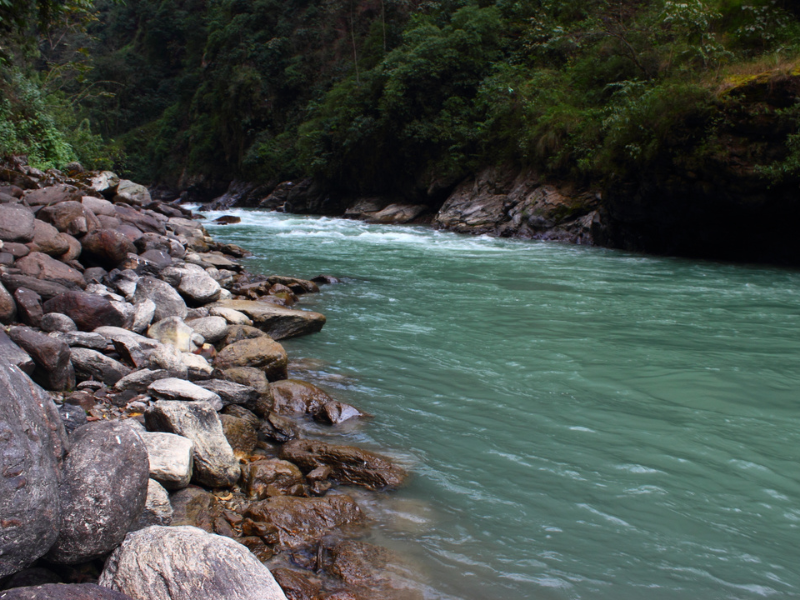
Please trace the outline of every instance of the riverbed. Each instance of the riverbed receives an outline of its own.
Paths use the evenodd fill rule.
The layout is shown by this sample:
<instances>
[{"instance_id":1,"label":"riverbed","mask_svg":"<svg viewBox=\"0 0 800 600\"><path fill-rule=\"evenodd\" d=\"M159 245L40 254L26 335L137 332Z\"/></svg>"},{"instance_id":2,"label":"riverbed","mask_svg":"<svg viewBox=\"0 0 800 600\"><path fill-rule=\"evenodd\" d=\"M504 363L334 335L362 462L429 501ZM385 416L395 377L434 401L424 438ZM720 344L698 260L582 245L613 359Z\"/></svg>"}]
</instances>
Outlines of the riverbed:
<instances>
[{"instance_id":1,"label":"riverbed","mask_svg":"<svg viewBox=\"0 0 800 600\"><path fill-rule=\"evenodd\" d=\"M245 261L250 271L307 277L326 272L344 281L305 298L300 307L324 312L329 322L320 334L284 342L297 375L320 384L337 397L375 415L373 420L345 431L344 441L387 453L414 472L410 483L400 491L366 503L376 521L371 540L395 550L408 567L400 572L425 598L471 600L576 599L587 600L800 598L800 271L655 257L587 247L459 235L425 228L370 225L355 221L233 209L224 213L243 217L240 225L206 225L216 238L239 244L255 254Z\"/></svg>"}]
</instances>

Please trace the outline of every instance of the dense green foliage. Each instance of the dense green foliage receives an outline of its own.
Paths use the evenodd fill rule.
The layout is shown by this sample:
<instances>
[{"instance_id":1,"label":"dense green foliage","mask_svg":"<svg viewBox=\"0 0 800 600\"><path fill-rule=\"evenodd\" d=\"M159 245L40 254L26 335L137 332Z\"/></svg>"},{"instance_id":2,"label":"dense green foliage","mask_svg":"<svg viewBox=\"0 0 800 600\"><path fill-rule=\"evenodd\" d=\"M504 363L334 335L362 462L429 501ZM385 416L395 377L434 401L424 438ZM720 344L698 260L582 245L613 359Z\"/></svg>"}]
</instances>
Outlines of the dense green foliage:
<instances>
[{"instance_id":1,"label":"dense green foliage","mask_svg":"<svg viewBox=\"0 0 800 600\"><path fill-rule=\"evenodd\" d=\"M37 81L39 103L26 101L33 113L27 117L7 99L0 109L0 151L30 145L39 162L58 164L74 154L103 148L89 127L123 147L124 159L114 155L118 167L139 180L177 183L180 178L274 180L311 174L345 189L364 192L420 189L435 179L454 179L482 165L504 161L532 165L556 178L595 179L639 168L672 152L689 162L715 150L709 136L722 118L719 86L764 71L793 68L800 51L800 12L792 0L447 0L420 2L406 0L130 0L123 4L100 0L85 43L91 58L65 78L54 94L42 81L42 73L70 62L58 45L39 51L40 58L23 74L5 74L6 88L27 99ZM775 179L800 171L800 151L763 171ZM73 100L81 115L71 123L41 115L58 113ZM786 109L789 149L798 147L795 108ZM64 38L80 50L79 33ZM0 0L0 6L23 4L22 0ZM69 143L80 132L85 142Z\"/></svg>"}]
</instances>

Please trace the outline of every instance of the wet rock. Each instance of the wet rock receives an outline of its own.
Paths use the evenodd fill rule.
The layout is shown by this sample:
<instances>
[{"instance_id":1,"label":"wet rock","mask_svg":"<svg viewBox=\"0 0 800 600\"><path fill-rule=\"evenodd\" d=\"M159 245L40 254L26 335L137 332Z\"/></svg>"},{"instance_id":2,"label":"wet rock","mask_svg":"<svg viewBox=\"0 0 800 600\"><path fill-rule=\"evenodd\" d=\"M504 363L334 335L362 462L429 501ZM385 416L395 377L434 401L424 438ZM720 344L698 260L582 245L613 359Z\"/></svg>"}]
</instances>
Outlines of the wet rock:
<instances>
[{"instance_id":1,"label":"wet rock","mask_svg":"<svg viewBox=\"0 0 800 600\"><path fill-rule=\"evenodd\" d=\"M281 345L268 337L261 337L252 339L242 340L225 347L219 352L215 361L216 368L227 369L237 367L252 367L262 369L270 380L284 379L287 375L288 358L285 351Z\"/></svg>"},{"instance_id":2,"label":"wet rock","mask_svg":"<svg viewBox=\"0 0 800 600\"><path fill-rule=\"evenodd\" d=\"M120 362L95 350L84 348L72 348L71 352L73 365L76 373L79 379L96 379L110 386L115 384L122 378L131 373L131 369Z\"/></svg>"},{"instance_id":3,"label":"wet rock","mask_svg":"<svg viewBox=\"0 0 800 600\"><path fill-rule=\"evenodd\" d=\"M34 222L35 218L32 211L26 207L16 204L0 204L0 241L7 242L11 242L26 243L32 241L34 234Z\"/></svg>"},{"instance_id":4,"label":"wet rock","mask_svg":"<svg viewBox=\"0 0 800 600\"><path fill-rule=\"evenodd\" d=\"M48 332L65 332L63 333L77 331L77 326L72 319L65 315L58 313L50 313L42 316L40 326L43 331Z\"/></svg>"},{"instance_id":5,"label":"wet rock","mask_svg":"<svg viewBox=\"0 0 800 600\"><path fill-rule=\"evenodd\" d=\"M59 488L62 511L62 522L58 538L47 555L47 559L58 564L75 564L102 556L119 545L132 524L142 511L145 502L149 469L146 448L139 435L122 422L98 422L86 424L74 432L71 438L72 447L64 465L63 477Z\"/></svg>"},{"instance_id":6,"label":"wet rock","mask_svg":"<svg viewBox=\"0 0 800 600\"><path fill-rule=\"evenodd\" d=\"M288 287L294 294L317 293L320 291L317 284L312 281L291 277L272 275L267 280L270 285L280 285Z\"/></svg>"},{"instance_id":7,"label":"wet rock","mask_svg":"<svg viewBox=\"0 0 800 600\"><path fill-rule=\"evenodd\" d=\"M66 433L70 435L77 429L87 423L87 416L85 410L79 406L65 403L58 408Z\"/></svg>"},{"instance_id":8,"label":"wet rock","mask_svg":"<svg viewBox=\"0 0 800 600\"><path fill-rule=\"evenodd\" d=\"M76 291L69 291L58 295L46 301L43 306L45 313L58 313L65 314L74 321L80 331L92 331L101 326L111 326L122 327L126 324L127 316L119 307L114 305L109 299L99 295Z\"/></svg>"},{"instance_id":9,"label":"wet rock","mask_svg":"<svg viewBox=\"0 0 800 600\"><path fill-rule=\"evenodd\" d=\"M385 571L389 556L386 549L365 542L352 540L346 540L335 544L329 549L326 564L326 571L350 585L363 586L374 586L386 582Z\"/></svg>"},{"instance_id":10,"label":"wet rock","mask_svg":"<svg viewBox=\"0 0 800 600\"><path fill-rule=\"evenodd\" d=\"M153 397L160 400L187 401L188 402L206 402L216 410L220 410L224 407L222 401L219 395L195 384L191 382L176 378L168 378L155 381L148 386L148 393Z\"/></svg>"},{"instance_id":11,"label":"wet rock","mask_svg":"<svg viewBox=\"0 0 800 600\"><path fill-rule=\"evenodd\" d=\"M8 331L9 337L34 360L36 366L32 376L35 381L47 389L59 391L74 386L74 373L70 364L70 349L66 343L26 327L11 327Z\"/></svg>"},{"instance_id":12,"label":"wet rock","mask_svg":"<svg viewBox=\"0 0 800 600\"><path fill-rule=\"evenodd\" d=\"M198 347L194 340L195 334L194 330L179 317L168 317L157 322L150 326L147 332L147 337L154 339L163 344L168 344L173 346L181 352L194 352Z\"/></svg>"},{"instance_id":13,"label":"wet rock","mask_svg":"<svg viewBox=\"0 0 800 600\"><path fill-rule=\"evenodd\" d=\"M323 414L324 408L327 404L333 402L333 398L320 388L310 383L293 379L270 383L270 388L274 401L274 410L280 415L309 415L316 418Z\"/></svg>"},{"instance_id":14,"label":"wet rock","mask_svg":"<svg viewBox=\"0 0 800 600\"><path fill-rule=\"evenodd\" d=\"M271 412L265 418L259 430L259 434L265 438L280 443L284 443L299 437L299 428L294 422L287 418Z\"/></svg>"},{"instance_id":15,"label":"wet rock","mask_svg":"<svg viewBox=\"0 0 800 600\"><path fill-rule=\"evenodd\" d=\"M220 296L221 288L218 282L205 273L194 272L184 275L181 279L178 290L183 297L191 304L195 306L199 305L201 306L217 300Z\"/></svg>"},{"instance_id":16,"label":"wet rock","mask_svg":"<svg viewBox=\"0 0 800 600\"><path fill-rule=\"evenodd\" d=\"M214 519L221 514L221 508L218 500L214 495L196 486L192 485L173 494L170 499L173 510L172 526L189 526L196 527L213 534Z\"/></svg>"},{"instance_id":17,"label":"wet rock","mask_svg":"<svg viewBox=\"0 0 800 600\"><path fill-rule=\"evenodd\" d=\"M16 302L17 314L20 321L32 327L40 327L43 315L43 308L41 296L33 291L23 287L18 287L14 293L14 301Z\"/></svg>"},{"instance_id":18,"label":"wet rock","mask_svg":"<svg viewBox=\"0 0 800 600\"><path fill-rule=\"evenodd\" d=\"M47 255L40 252L32 252L27 256L16 261L15 265L20 271L22 275L30 277L60 284L68 288L76 288L81 289L87 287L82 274L76 270L57 260Z\"/></svg>"},{"instance_id":19,"label":"wet rock","mask_svg":"<svg viewBox=\"0 0 800 600\"><path fill-rule=\"evenodd\" d=\"M33 587L17 587L0 593L0 599L5 600L132 600L129 596L94 584L47 584Z\"/></svg>"},{"instance_id":20,"label":"wet rock","mask_svg":"<svg viewBox=\"0 0 800 600\"><path fill-rule=\"evenodd\" d=\"M321 274L311 279L311 281L320 285L326 284L330 285L342 283L338 278L331 275Z\"/></svg>"},{"instance_id":21,"label":"wet rock","mask_svg":"<svg viewBox=\"0 0 800 600\"><path fill-rule=\"evenodd\" d=\"M204 402L182 402L158 401L146 411L145 417L148 430L166 432L184 436L194 442L194 472L193 481L213 487L231 487L240 477L238 462L224 434L218 414L212 406Z\"/></svg>"},{"instance_id":22,"label":"wet rock","mask_svg":"<svg viewBox=\"0 0 800 600\"><path fill-rule=\"evenodd\" d=\"M61 233L53 226L38 219L34 220L34 233L32 241L30 244L32 252L40 252L52 256L58 257L69 251L70 245L67 235Z\"/></svg>"},{"instance_id":23,"label":"wet rock","mask_svg":"<svg viewBox=\"0 0 800 600\"><path fill-rule=\"evenodd\" d=\"M171 524L173 513L168 494L165 488L151 477L148 481L146 500L144 508L136 521L131 527L130 531L134 531L154 525L167 526Z\"/></svg>"},{"instance_id":24,"label":"wet rock","mask_svg":"<svg viewBox=\"0 0 800 600\"><path fill-rule=\"evenodd\" d=\"M128 237L118 231L110 229L98 229L87 234L81 239L82 255L84 260L95 265L110 269L115 267L127 258L128 253L135 252L135 247Z\"/></svg>"},{"instance_id":25,"label":"wet rock","mask_svg":"<svg viewBox=\"0 0 800 600\"><path fill-rule=\"evenodd\" d=\"M224 434L236 456L248 456L254 452L258 441L256 430L247 420L221 413L220 418L222 425Z\"/></svg>"},{"instance_id":26,"label":"wet rock","mask_svg":"<svg viewBox=\"0 0 800 600\"><path fill-rule=\"evenodd\" d=\"M145 186L136 183L129 180L121 179L117 187L117 192L113 199L114 203L119 202L135 206L141 206L153 202L149 192Z\"/></svg>"},{"instance_id":27,"label":"wet rock","mask_svg":"<svg viewBox=\"0 0 800 600\"><path fill-rule=\"evenodd\" d=\"M156 306L154 317L156 322L169 317L176 316L182 319L186 316L188 310L184 301L175 289L171 287L168 283L152 277L142 277L137 283L136 290L133 297L134 304L142 303L146 300L150 300L154 302Z\"/></svg>"},{"instance_id":28,"label":"wet rock","mask_svg":"<svg viewBox=\"0 0 800 600\"><path fill-rule=\"evenodd\" d=\"M272 569L273 575L283 590L289 600L322 600L322 595L321 586L318 580L312 579L308 574L285 568Z\"/></svg>"},{"instance_id":29,"label":"wet rock","mask_svg":"<svg viewBox=\"0 0 800 600\"><path fill-rule=\"evenodd\" d=\"M260 500L276 496L307 496L303 485L305 481L302 473L296 465L280 459L259 460L248 464L245 468L244 476L247 494L251 499Z\"/></svg>"},{"instance_id":30,"label":"wet rock","mask_svg":"<svg viewBox=\"0 0 800 600\"><path fill-rule=\"evenodd\" d=\"M251 504L244 514L247 518L273 526L277 531L277 543L284 548L293 549L316 545L322 537L331 531L348 524L362 522L365 517L358 505L348 496L343 495L329 496L322 498L305 498L289 496L278 496Z\"/></svg>"},{"instance_id":31,"label":"wet rock","mask_svg":"<svg viewBox=\"0 0 800 600\"><path fill-rule=\"evenodd\" d=\"M222 317L218 317L208 316L210 317L199 318L186 322L195 332L202 336L207 343L214 344L225 338L228 332L228 324Z\"/></svg>"},{"instance_id":32,"label":"wet rock","mask_svg":"<svg viewBox=\"0 0 800 600\"><path fill-rule=\"evenodd\" d=\"M294 463L307 472L324 465L331 468L331 478L341 483L363 486L371 490L393 489L402 485L407 475L404 470L391 462L388 458L356 447L336 445L314 440L294 440L285 444L281 450L281 458Z\"/></svg>"},{"instance_id":33,"label":"wet rock","mask_svg":"<svg viewBox=\"0 0 800 600\"><path fill-rule=\"evenodd\" d=\"M99 581L101 585L125 593L137 600L287 600L268 569L257 560L245 547L228 538L207 533L194 527L161 527L155 526L129 534L122 545L109 559Z\"/></svg>"},{"instance_id":34,"label":"wet rock","mask_svg":"<svg viewBox=\"0 0 800 600\"><path fill-rule=\"evenodd\" d=\"M193 471L193 463L194 443L189 439L175 434L158 432L146 432L141 434L148 452L151 478L156 480L169 490L183 489L189 485Z\"/></svg>"},{"instance_id":35,"label":"wet rock","mask_svg":"<svg viewBox=\"0 0 800 600\"><path fill-rule=\"evenodd\" d=\"M66 435L58 412L51 398L18 369L0 358L0 432L0 473L0 520L3 528L0 537L0 578L19 571L46 553L57 537L60 520L58 481L61 461L67 446Z\"/></svg>"},{"instance_id":36,"label":"wet rock","mask_svg":"<svg viewBox=\"0 0 800 600\"><path fill-rule=\"evenodd\" d=\"M8 324L14 321L17 314L17 307L14 298L1 283L0 286L0 323Z\"/></svg>"},{"instance_id":37,"label":"wet rock","mask_svg":"<svg viewBox=\"0 0 800 600\"><path fill-rule=\"evenodd\" d=\"M314 333L321 330L325 322L325 317L319 313L290 309L261 302L245 300L224 300L214 305L211 309L218 308L231 309L244 314L260 329L276 340Z\"/></svg>"}]
</instances>

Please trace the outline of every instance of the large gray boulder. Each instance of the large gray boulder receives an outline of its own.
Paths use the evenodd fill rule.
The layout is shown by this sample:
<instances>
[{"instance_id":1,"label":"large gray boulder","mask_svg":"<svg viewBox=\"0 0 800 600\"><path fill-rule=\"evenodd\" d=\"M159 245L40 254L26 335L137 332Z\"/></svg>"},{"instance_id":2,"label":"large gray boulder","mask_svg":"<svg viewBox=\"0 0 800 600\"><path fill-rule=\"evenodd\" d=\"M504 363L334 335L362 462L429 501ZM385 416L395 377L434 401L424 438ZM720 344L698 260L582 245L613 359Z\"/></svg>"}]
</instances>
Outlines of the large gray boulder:
<instances>
[{"instance_id":1,"label":"large gray boulder","mask_svg":"<svg viewBox=\"0 0 800 600\"><path fill-rule=\"evenodd\" d=\"M29 242L33 239L34 233L34 222L35 218L33 212L28 208L18 204L2 204L0 207L0 241L9 242L19 242L24 243Z\"/></svg>"},{"instance_id":2,"label":"large gray boulder","mask_svg":"<svg viewBox=\"0 0 800 600\"><path fill-rule=\"evenodd\" d=\"M103 556L118 546L145 506L149 473L148 455L144 442L131 426L119 421L99 421L90 423L76 430L71 437L72 448L65 462L59 496L62 512L62 520L59 536L47 555L49 561L61 564L75 564Z\"/></svg>"},{"instance_id":3,"label":"large gray boulder","mask_svg":"<svg viewBox=\"0 0 800 600\"><path fill-rule=\"evenodd\" d=\"M153 319L156 323L168 317L176 316L182 319L186 317L188 310L185 302L178 292L166 282L149 276L143 277L137 281L137 286L132 299L134 304L138 304L146 300L150 300L154 302L156 307Z\"/></svg>"},{"instance_id":4,"label":"large gray boulder","mask_svg":"<svg viewBox=\"0 0 800 600\"><path fill-rule=\"evenodd\" d=\"M276 340L310 334L321 330L326 320L323 314L313 312L286 308L264 302L245 300L223 300L213 305L213 308L231 309L244 314L252 320L254 325ZM225 317L224 313L219 315Z\"/></svg>"},{"instance_id":5,"label":"large gray boulder","mask_svg":"<svg viewBox=\"0 0 800 600\"><path fill-rule=\"evenodd\" d=\"M26 567L47 552L57 538L61 520L58 485L60 464L67 447L67 440L60 416L51 398L16 367L0 358L0 469L0 523L0 577L14 573Z\"/></svg>"},{"instance_id":6,"label":"large gray boulder","mask_svg":"<svg viewBox=\"0 0 800 600\"><path fill-rule=\"evenodd\" d=\"M227 334L228 330L228 326L227 322L224 318L216 316L211 316L192 320L187 322L187 325L204 338L206 342L214 344L222 340ZM1 319L2 313L0 314Z\"/></svg>"},{"instance_id":7,"label":"large gray boulder","mask_svg":"<svg viewBox=\"0 0 800 600\"><path fill-rule=\"evenodd\" d=\"M109 558L99 581L100 585L126 594L135 600L286 600L286 597L268 569L242 545L225 537L207 533L198 528L185 526L173 527L154 526L128 534L124 542Z\"/></svg>"},{"instance_id":8,"label":"large gray boulder","mask_svg":"<svg viewBox=\"0 0 800 600\"><path fill-rule=\"evenodd\" d=\"M175 402L162 400L154 403L144 414L148 430L172 433L188 438L194 443L194 481L212 487L229 487L236 483L240 475L239 464L224 434L222 425L216 410L207 402Z\"/></svg>"},{"instance_id":9,"label":"large gray boulder","mask_svg":"<svg viewBox=\"0 0 800 600\"><path fill-rule=\"evenodd\" d=\"M177 378L167 378L155 381L148 386L148 391L151 396L157 399L164 400L206 402L212 406L215 410L220 410L224 407L222 401L219 395L194 383Z\"/></svg>"},{"instance_id":10,"label":"large gray boulder","mask_svg":"<svg viewBox=\"0 0 800 600\"><path fill-rule=\"evenodd\" d=\"M131 600L129 596L94 584L46 584L33 587L21 587L0 592L0 599L5 600Z\"/></svg>"},{"instance_id":11,"label":"large gray boulder","mask_svg":"<svg viewBox=\"0 0 800 600\"><path fill-rule=\"evenodd\" d=\"M121 179L117 187L117 194L113 197L114 202L118 202L138 206L149 204L152 200L149 192L146 187L129 180Z\"/></svg>"},{"instance_id":12,"label":"large gray boulder","mask_svg":"<svg viewBox=\"0 0 800 600\"><path fill-rule=\"evenodd\" d=\"M194 443L188 438L170 433L158 432L142 432L141 436L146 446L149 459L150 477L160 483L169 490L177 490L189 486L193 471L193 465Z\"/></svg>"},{"instance_id":13,"label":"large gray boulder","mask_svg":"<svg viewBox=\"0 0 800 600\"><path fill-rule=\"evenodd\" d=\"M205 272L191 272L183 276L178 287L180 293L191 305L200 306L216 301L220 296L222 286Z\"/></svg>"}]
</instances>

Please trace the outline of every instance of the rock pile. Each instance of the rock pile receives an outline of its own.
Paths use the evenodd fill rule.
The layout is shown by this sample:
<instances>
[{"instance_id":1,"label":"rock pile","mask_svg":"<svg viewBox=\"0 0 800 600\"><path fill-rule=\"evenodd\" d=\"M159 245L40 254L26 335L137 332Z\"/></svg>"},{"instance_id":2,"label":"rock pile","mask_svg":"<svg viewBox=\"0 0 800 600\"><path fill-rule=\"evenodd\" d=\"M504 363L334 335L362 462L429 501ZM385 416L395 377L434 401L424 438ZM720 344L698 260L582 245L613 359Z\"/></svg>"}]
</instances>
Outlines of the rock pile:
<instances>
[{"instance_id":1,"label":"rock pile","mask_svg":"<svg viewBox=\"0 0 800 600\"><path fill-rule=\"evenodd\" d=\"M178 205L152 201L146 188L107 172L82 172L73 179L53 169L44 173L18 162L0 171L0 347L0 598L253 600L375 597L385 551L353 539L363 532L364 513L340 484L385 491L401 485L407 473L388 459L362 449L301 438L304 419L328 427L367 415L307 382L288 379L287 354L278 340L320 331L326 321L322 314L291 308L303 295L320 292L315 282L289 277L253 275L237 262L247 254L241 247L214 241L191 212ZM389 585L380 597L394 597Z\"/></svg>"}]
</instances>

